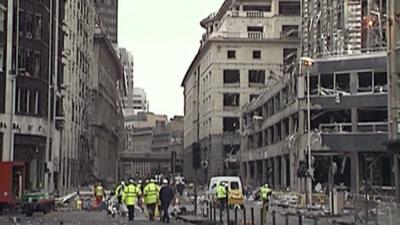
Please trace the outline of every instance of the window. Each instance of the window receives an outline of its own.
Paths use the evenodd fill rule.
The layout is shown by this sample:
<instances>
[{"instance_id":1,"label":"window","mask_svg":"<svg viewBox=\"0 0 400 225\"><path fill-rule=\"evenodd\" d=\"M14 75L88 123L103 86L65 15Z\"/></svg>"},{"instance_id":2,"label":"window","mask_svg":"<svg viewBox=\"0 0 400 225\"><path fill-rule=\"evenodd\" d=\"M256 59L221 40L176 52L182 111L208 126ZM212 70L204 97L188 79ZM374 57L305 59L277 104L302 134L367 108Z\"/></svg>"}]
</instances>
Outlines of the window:
<instances>
[{"instance_id":1,"label":"window","mask_svg":"<svg viewBox=\"0 0 400 225\"><path fill-rule=\"evenodd\" d=\"M263 27L261 26L249 26L248 28L247 26L247 31L250 32L263 32Z\"/></svg>"},{"instance_id":2,"label":"window","mask_svg":"<svg viewBox=\"0 0 400 225\"><path fill-rule=\"evenodd\" d=\"M288 37L297 38L299 37L298 33L299 35L298 29L298 25L282 25L282 31L281 36L284 37Z\"/></svg>"},{"instance_id":3,"label":"window","mask_svg":"<svg viewBox=\"0 0 400 225\"><path fill-rule=\"evenodd\" d=\"M239 188L239 183L237 182L230 182L230 189L233 190L238 190Z\"/></svg>"},{"instance_id":4,"label":"window","mask_svg":"<svg viewBox=\"0 0 400 225\"><path fill-rule=\"evenodd\" d=\"M227 53L227 58L230 59L235 59L236 57L236 51L234 50L228 50Z\"/></svg>"},{"instance_id":5,"label":"window","mask_svg":"<svg viewBox=\"0 0 400 225\"><path fill-rule=\"evenodd\" d=\"M350 74L346 73L342 73L344 74L337 74L335 75L336 79L336 91L339 92L344 92L349 94L350 92Z\"/></svg>"},{"instance_id":6,"label":"window","mask_svg":"<svg viewBox=\"0 0 400 225\"><path fill-rule=\"evenodd\" d=\"M251 94L250 97L249 101L250 99L250 102L258 98L259 95L253 94Z\"/></svg>"},{"instance_id":7,"label":"window","mask_svg":"<svg viewBox=\"0 0 400 225\"><path fill-rule=\"evenodd\" d=\"M236 132L239 128L239 118L235 117L224 117L223 120L223 132Z\"/></svg>"},{"instance_id":8,"label":"window","mask_svg":"<svg viewBox=\"0 0 400 225\"><path fill-rule=\"evenodd\" d=\"M229 106L234 107L239 106L239 104L240 94L236 93L224 93L223 98L223 105L225 106Z\"/></svg>"},{"instance_id":9,"label":"window","mask_svg":"<svg viewBox=\"0 0 400 225\"><path fill-rule=\"evenodd\" d=\"M249 70L249 83L252 83L265 84L265 70Z\"/></svg>"},{"instance_id":10,"label":"window","mask_svg":"<svg viewBox=\"0 0 400 225\"><path fill-rule=\"evenodd\" d=\"M284 15L300 15L300 2L286 1L280 1L279 4L279 14Z\"/></svg>"},{"instance_id":11,"label":"window","mask_svg":"<svg viewBox=\"0 0 400 225\"><path fill-rule=\"evenodd\" d=\"M299 51L295 48L284 48L283 51L283 58L284 72L285 74L292 73L292 72L295 68L296 61L297 57L297 51Z\"/></svg>"},{"instance_id":12,"label":"window","mask_svg":"<svg viewBox=\"0 0 400 225\"><path fill-rule=\"evenodd\" d=\"M266 12L270 12L271 10L271 5L243 5L243 10L246 11L255 11Z\"/></svg>"},{"instance_id":13,"label":"window","mask_svg":"<svg viewBox=\"0 0 400 225\"><path fill-rule=\"evenodd\" d=\"M324 96L325 94L323 93L330 94L334 94L333 91L334 83L333 74L321 74L320 77L320 82L321 90L323 94Z\"/></svg>"},{"instance_id":14,"label":"window","mask_svg":"<svg viewBox=\"0 0 400 225\"><path fill-rule=\"evenodd\" d=\"M357 92L372 92L372 72L359 72L357 73L358 77L358 87Z\"/></svg>"},{"instance_id":15,"label":"window","mask_svg":"<svg viewBox=\"0 0 400 225\"><path fill-rule=\"evenodd\" d=\"M374 92L386 92L388 91L387 80L387 73L385 72L378 72L374 73Z\"/></svg>"},{"instance_id":16,"label":"window","mask_svg":"<svg viewBox=\"0 0 400 225\"><path fill-rule=\"evenodd\" d=\"M261 59L261 51L259 50L254 50L252 53L253 60L254 59Z\"/></svg>"},{"instance_id":17,"label":"window","mask_svg":"<svg viewBox=\"0 0 400 225\"><path fill-rule=\"evenodd\" d=\"M224 70L223 73L223 78L224 84L231 84L240 83L240 71L238 70Z\"/></svg>"}]
</instances>

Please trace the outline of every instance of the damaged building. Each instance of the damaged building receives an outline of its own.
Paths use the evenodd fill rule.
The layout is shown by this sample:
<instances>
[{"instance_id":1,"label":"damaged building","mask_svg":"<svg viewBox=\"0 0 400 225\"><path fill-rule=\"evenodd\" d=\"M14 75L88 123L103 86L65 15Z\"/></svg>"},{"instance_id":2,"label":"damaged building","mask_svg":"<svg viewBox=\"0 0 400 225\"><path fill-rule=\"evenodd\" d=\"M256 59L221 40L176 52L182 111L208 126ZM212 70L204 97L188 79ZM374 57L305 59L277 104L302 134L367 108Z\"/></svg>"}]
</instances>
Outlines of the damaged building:
<instances>
[{"instance_id":1,"label":"damaged building","mask_svg":"<svg viewBox=\"0 0 400 225\"><path fill-rule=\"evenodd\" d=\"M206 183L210 177L220 175L239 175L240 129L240 117L241 107L261 94L264 88L275 80L279 80L283 73L287 73L293 70L299 47L300 1L256 0L226 0L218 11L201 21L201 25L206 31L203 36L199 50L188 69L182 82L184 89L184 177L192 177L197 169L198 182Z\"/></svg>"},{"instance_id":2,"label":"damaged building","mask_svg":"<svg viewBox=\"0 0 400 225\"><path fill-rule=\"evenodd\" d=\"M387 153L385 144L388 136L388 122L387 99L388 88L385 26L386 22L382 15L386 12L386 1L339 1L334 7L326 1L310 0L303 4L303 25L302 55L309 57L316 63L310 67L303 67L300 72L284 74L284 78L243 109L242 120L244 124L242 131L241 164L241 172L246 183L257 185L263 182L267 182L277 189L288 189L301 192L306 190L306 175L313 176L313 185L319 183L326 188L333 183L355 193L363 192L367 184L380 193L393 194L392 157ZM314 171L308 171L307 149L308 145L308 131L310 131L311 164ZM308 93L310 97L310 118L308 114ZM306 89L307 83L311 84Z\"/></svg>"}]
</instances>

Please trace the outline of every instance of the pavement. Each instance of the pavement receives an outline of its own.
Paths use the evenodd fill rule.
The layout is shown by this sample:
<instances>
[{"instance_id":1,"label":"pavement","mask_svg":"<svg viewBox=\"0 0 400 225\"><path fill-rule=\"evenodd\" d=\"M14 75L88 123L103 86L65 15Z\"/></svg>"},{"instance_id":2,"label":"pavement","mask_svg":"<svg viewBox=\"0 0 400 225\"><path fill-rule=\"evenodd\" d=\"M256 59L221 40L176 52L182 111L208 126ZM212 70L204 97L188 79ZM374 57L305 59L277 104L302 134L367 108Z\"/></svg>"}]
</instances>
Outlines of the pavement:
<instances>
[{"instance_id":1,"label":"pavement","mask_svg":"<svg viewBox=\"0 0 400 225\"><path fill-rule=\"evenodd\" d=\"M126 225L130 224L145 225L160 225L165 223L158 221L148 221L146 217L142 214L137 215L133 222L129 222L128 219L120 216L113 218L104 212L73 211L75 212L54 212L44 215L41 213L36 213L31 217L27 217L23 215L16 215L15 217L19 219L19 223L13 223L11 217L12 216L0 216L0 225L11 225L15 224L22 225ZM188 223L177 221L173 218L171 219L170 225L188 225Z\"/></svg>"}]
</instances>

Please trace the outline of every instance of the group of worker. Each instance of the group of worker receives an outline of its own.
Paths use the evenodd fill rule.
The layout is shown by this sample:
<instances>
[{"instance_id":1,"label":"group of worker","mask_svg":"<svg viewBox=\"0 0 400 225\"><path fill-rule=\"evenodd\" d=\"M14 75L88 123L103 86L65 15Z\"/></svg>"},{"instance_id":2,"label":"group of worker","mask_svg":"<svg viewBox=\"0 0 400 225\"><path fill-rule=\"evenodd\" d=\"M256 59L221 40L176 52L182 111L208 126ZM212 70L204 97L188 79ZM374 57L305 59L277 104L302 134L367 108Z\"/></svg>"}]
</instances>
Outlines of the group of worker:
<instances>
[{"instance_id":1,"label":"group of worker","mask_svg":"<svg viewBox=\"0 0 400 225\"><path fill-rule=\"evenodd\" d=\"M154 179L146 180L145 184L143 184L140 179L137 183L132 179L130 179L127 185L122 181L116 188L114 193L118 200L119 205L125 204L128 210L128 215L129 221L134 221L134 215L135 207L136 203L142 210L142 204L146 205L148 213L149 218L152 222L155 220L156 208L159 206L161 217L162 222L167 223L170 221L168 209L174 198L174 192L167 179L163 179L161 187Z\"/></svg>"},{"instance_id":2,"label":"group of worker","mask_svg":"<svg viewBox=\"0 0 400 225\"><path fill-rule=\"evenodd\" d=\"M221 181L215 188L217 200L218 200L219 206L221 210L226 209L224 208L228 206L229 194L229 186L228 182L222 181ZM263 207L267 209L268 211L268 205L270 197L272 193L272 188L271 190L268 184L265 184L259 188L258 192L263 203Z\"/></svg>"}]
</instances>

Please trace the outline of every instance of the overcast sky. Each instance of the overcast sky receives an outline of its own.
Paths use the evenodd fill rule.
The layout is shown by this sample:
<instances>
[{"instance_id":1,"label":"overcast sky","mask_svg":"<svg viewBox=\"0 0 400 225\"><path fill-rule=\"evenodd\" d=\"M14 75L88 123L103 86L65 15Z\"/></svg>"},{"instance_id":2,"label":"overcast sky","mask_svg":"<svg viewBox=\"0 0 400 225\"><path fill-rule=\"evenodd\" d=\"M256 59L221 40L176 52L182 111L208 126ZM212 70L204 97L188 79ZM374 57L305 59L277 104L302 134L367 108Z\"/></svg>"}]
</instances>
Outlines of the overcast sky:
<instances>
[{"instance_id":1,"label":"overcast sky","mask_svg":"<svg viewBox=\"0 0 400 225\"><path fill-rule=\"evenodd\" d=\"M211 13L217 11L222 4L224 0L119 0L118 37L118 45L127 49L133 53L134 57L134 77L135 87L143 87L147 93L147 97L150 102L150 111L159 114L165 114L171 117L174 115L183 115L183 89L180 85L185 73L198 49L200 40L204 30L200 25L200 21Z\"/></svg>"}]
</instances>

